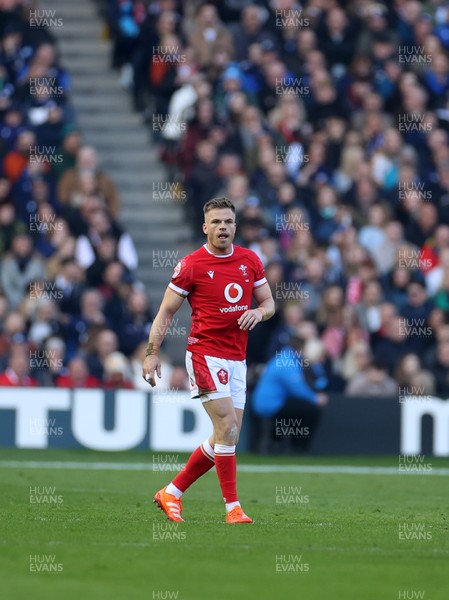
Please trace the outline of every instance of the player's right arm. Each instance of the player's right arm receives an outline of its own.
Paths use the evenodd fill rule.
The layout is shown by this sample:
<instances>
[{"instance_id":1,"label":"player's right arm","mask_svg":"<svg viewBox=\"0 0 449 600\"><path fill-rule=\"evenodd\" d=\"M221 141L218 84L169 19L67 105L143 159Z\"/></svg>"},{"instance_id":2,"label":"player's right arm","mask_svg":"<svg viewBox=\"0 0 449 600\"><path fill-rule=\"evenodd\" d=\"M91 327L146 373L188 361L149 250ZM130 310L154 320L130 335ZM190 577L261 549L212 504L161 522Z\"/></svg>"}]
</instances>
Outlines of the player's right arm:
<instances>
[{"instance_id":1,"label":"player's right arm","mask_svg":"<svg viewBox=\"0 0 449 600\"><path fill-rule=\"evenodd\" d=\"M155 371L160 379L161 377L161 365L158 353L160 347L165 337L168 328L174 315L179 309L183 302L184 297L169 288L167 288L158 312L153 322L149 336L149 340L143 365L142 374L143 377L153 388L156 384Z\"/></svg>"}]
</instances>

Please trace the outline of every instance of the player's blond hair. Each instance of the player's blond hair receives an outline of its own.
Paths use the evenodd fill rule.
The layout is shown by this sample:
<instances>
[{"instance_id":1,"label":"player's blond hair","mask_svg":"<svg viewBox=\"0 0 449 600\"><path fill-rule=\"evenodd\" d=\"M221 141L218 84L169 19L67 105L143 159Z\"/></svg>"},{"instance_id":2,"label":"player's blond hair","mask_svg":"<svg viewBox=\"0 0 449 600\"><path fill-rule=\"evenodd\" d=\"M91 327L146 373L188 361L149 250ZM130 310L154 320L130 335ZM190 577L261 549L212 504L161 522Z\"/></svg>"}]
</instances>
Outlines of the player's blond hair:
<instances>
[{"instance_id":1,"label":"player's blond hair","mask_svg":"<svg viewBox=\"0 0 449 600\"><path fill-rule=\"evenodd\" d=\"M203 210L205 216L208 212L213 209L221 209L228 208L232 210L235 215L235 211L236 213L235 207L229 199L224 197L214 198L210 200L204 205Z\"/></svg>"}]
</instances>

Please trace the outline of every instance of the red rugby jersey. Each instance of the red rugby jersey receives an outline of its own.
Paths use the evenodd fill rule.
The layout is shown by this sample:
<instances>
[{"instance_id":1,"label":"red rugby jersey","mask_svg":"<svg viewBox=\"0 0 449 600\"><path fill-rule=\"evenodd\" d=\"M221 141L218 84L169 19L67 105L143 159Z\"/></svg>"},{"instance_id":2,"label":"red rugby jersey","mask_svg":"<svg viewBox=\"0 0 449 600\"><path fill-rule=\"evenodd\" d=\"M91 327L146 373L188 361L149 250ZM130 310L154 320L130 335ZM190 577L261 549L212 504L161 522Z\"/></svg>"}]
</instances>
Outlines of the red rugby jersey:
<instances>
[{"instance_id":1,"label":"red rugby jersey","mask_svg":"<svg viewBox=\"0 0 449 600\"><path fill-rule=\"evenodd\" d=\"M183 258L176 266L168 287L179 294L187 297L192 310L192 324L188 340L187 350L196 353L231 360L245 360L248 337L248 331L242 331L236 322L246 310L251 309L253 289L267 282L263 266L257 255L252 251L233 244L231 253L224 255L214 255L205 245Z\"/></svg>"}]
</instances>

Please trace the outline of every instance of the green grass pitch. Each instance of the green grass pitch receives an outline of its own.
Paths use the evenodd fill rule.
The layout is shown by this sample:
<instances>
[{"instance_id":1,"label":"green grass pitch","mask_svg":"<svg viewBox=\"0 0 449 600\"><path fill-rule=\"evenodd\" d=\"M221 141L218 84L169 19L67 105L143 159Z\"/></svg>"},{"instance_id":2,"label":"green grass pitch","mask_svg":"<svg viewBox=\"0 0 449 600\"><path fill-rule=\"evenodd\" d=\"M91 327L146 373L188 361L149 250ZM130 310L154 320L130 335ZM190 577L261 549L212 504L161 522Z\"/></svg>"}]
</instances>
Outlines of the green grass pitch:
<instances>
[{"instance_id":1,"label":"green grass pitch","mask_svg":"<svg viewBox=\"0 0 449 600\"><path fill-rule=\"evenodd\" d=\"M173 472L142 470L142 462L152 466L155 452L107 453L65 450L28 451L0 450L0 597L4 600L147 600L173 598L177 600L222 600L296 598L307 600L394 600L402 598L447 599L449 563L448 474L435 475L436 470L449 468L449 461L430 458L433 474L371 474L327 472L241 471L238 476L239 494L245 511L255 520L254 525L225 525L224 511L215 471L211 471L192 487L184 497L185 524L171 524L151 501L153 493L172 478ZM239 465L341 465L398 468L398 458L338 458L238 456ZM128 468L117 469L63 468L52 468L48 465L30 465L30 461L84 462L98 466L97 462L127 463ZM185 454L175 458L184 463Z\"/></svg>"}]
</instances>

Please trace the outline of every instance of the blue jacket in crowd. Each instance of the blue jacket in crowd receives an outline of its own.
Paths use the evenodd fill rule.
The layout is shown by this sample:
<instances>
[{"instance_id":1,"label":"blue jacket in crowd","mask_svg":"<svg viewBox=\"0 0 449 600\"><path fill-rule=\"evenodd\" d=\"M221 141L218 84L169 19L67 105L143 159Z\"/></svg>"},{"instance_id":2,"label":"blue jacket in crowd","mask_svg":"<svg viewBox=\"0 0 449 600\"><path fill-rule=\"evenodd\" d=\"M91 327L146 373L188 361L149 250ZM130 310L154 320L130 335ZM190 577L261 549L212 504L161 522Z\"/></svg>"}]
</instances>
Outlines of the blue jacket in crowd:
<instances>
[{"instance_id":1,"label":"blue jacket in crowd","mask_svg":"<svg viewBox=\"0 0 449 600\"><path fill-rule=\"evenodd\" d=\"M261 417L268 418L279 412L283 407L286 401L291 398L306 401L317 405L317 393L325 389L328 383L324 369L319 363L306 365L305 360L300 358L295 350L287 345L269 361L254 391L252 399L252 406L255 413ZM304 369L310 369L313 380L313 389L306 379Z\"/></svg>"}]
</instances>

